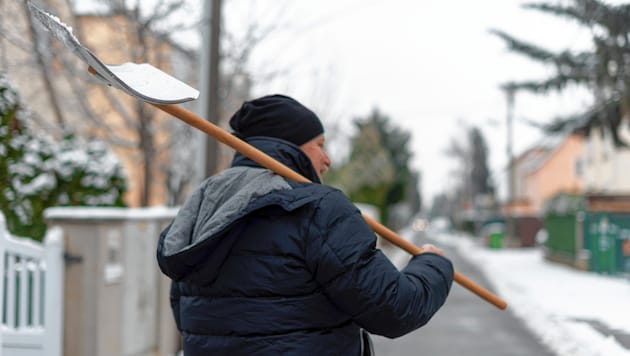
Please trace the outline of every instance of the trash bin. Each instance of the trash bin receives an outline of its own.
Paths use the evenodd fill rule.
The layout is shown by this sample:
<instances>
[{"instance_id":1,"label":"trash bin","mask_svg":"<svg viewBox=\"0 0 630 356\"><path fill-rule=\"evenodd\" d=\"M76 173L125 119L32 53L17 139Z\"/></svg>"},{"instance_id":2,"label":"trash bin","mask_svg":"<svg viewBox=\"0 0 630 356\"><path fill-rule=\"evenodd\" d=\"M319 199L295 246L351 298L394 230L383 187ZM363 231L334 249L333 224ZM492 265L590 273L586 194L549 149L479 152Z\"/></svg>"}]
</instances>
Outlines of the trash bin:
<instances>
[{"instance_id":1,"label":"trash bin","mask_svg":"<svg viewBox=\"0 0 630 356\"><path fill-rule=\"evenodd\" d=\"M496 222L485 225L482 230L485 237L487 246L494 249L498 249L502 248L504 235L504 224L499 222Z\"/></svg>"},{"instance_id":2,"label":"trash bin","mask_svg":"<svg viewBox=\"0 0 630 356\"><path fill-rule=\"evenodd\" d=\"M490 248L499 249L502 247L503 233L504 232L496 232L491 234L490 235L489 242L489 246Z\"/></svg>"},{"instance_id":3,"label":"trash bin","mask_svg":"<svg viewBox=\"0 0 630 356\"><path fill-rule=\"evenodd\" d=\"M547 258L571 265L574 265L584 246L583 229L583 220L585 216L585 205L583 196L574 194L560 193L548 199L545 203L544 228L548 234L544 244L546 251Z\"/></svg>"},{"instance_id":4,"label":"trash bin","mask_svg":"<svg viewBox=\"0 0 630 356\"><path fill-rule=\"evenodd\" d=\"M630 273L630 213L625 213L598 211L589 213L587 219L587 229L586 244L591 254L590 269L595 272L609 274Z\"/></svg>"},{"instance_id":5,"label":"trash bin","mask_svg":"<svg viewBox=\"0 0 630 356\"><path fill-rule=\"evenodd\" d=\"M623 263L622 267L622 271L627 274L630 274L630 236L628 236L623 239L622 240L622 259Z\"/></svg>"}]
</instances>

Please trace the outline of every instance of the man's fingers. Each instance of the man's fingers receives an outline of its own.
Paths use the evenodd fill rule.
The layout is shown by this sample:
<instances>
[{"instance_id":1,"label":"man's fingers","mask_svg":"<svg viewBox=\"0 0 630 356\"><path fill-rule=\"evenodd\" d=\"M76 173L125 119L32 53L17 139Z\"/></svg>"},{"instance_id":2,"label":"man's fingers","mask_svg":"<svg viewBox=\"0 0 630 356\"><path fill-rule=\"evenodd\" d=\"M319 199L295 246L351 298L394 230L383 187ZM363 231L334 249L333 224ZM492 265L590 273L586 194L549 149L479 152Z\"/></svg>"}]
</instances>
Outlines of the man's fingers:
<instances>
[{"instance_id":1,"label":"man's fingers","mask_svg":"<svg viewBox=\"0 0 630 356\"><path fill-rule=\"evenodd\" d=\"M429 252L437 254L442 256L444 255L444 251L441 249L431 244L425 244L421 246L423 253Z\"/></svg>"}]
</instances>

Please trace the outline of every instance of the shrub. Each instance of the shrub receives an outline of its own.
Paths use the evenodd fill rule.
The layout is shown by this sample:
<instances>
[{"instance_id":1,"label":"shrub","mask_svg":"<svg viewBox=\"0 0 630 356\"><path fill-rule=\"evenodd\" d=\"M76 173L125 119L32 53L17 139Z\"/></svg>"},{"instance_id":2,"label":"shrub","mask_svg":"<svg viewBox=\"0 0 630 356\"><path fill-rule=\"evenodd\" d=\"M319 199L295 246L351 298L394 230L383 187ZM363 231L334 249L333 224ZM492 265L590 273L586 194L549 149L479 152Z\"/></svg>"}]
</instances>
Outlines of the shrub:
<instances>
[{"instance_id":1,"label":"shrub","mask_svg":"<svg viewBox=\"0 0 630 356\"><path fill-rule=\"evenodd\" d=\"M18 95L4 76L0 73L0 183L0 208L6 219L8 229L15 235L30 237L40 241L45 234L46 226L43 216L44 209L53 206L124 206L123 195L126 190L126 182L121 164L104 143L95 139L85 143L73 134L68 134L59 142L40 135L36 136L29 128L29 114L21 105Z\"/></svg>"}]
</instances>

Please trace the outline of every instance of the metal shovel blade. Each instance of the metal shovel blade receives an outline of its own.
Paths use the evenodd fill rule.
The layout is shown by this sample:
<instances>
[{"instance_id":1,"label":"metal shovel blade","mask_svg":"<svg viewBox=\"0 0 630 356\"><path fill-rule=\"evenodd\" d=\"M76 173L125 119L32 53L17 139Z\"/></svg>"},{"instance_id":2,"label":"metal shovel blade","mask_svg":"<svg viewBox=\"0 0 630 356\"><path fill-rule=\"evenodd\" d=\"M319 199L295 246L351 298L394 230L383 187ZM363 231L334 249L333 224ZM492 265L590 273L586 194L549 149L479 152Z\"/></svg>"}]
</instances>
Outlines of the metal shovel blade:
<instances>
[{"instance_id":1,"label":"metal shovel blade","mask_svg":"<svg viewBox=\"0 0 630 356\"><path fill-rule=\"evenodd\" d=\"M73 35L71 27L62 22L59 18L40 9L29 1L28 6L30 12L43 26L46 30L59 40L80 59L91 67L96 76L107 84L120 89L132 96L144 101L161 104L176 104L197 99L199 95L199 91L147 63L138 64L129 62L117 65L106 65L95 55L80 43L77 38Z\"/></svg>"}]
</instances>

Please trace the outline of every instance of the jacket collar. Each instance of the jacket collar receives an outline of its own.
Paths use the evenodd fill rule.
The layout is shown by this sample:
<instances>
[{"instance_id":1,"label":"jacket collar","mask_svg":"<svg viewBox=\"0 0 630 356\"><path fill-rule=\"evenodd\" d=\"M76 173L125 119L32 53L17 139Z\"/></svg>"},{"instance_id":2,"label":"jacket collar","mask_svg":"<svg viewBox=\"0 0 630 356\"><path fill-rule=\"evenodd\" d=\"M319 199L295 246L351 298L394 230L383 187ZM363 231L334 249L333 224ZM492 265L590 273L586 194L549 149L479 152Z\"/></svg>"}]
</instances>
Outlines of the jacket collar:
<instances>
[{"instance_id":1,"label":"jacket collar","mask_svg":"<svg viewBox=\"0 0 630 356\"><path fill-rule=\"evenodd\" d=\"M257 136L246 139L246 142L297 172L301 174L313 182L317 183L321 183L319 178L308 156L296 145L288 141L276 138L263 136ZM232 167L240 166L257 167L262 167L261 165L246 157L237 151L232 162Z\"/></svg>"}]
</instances>

